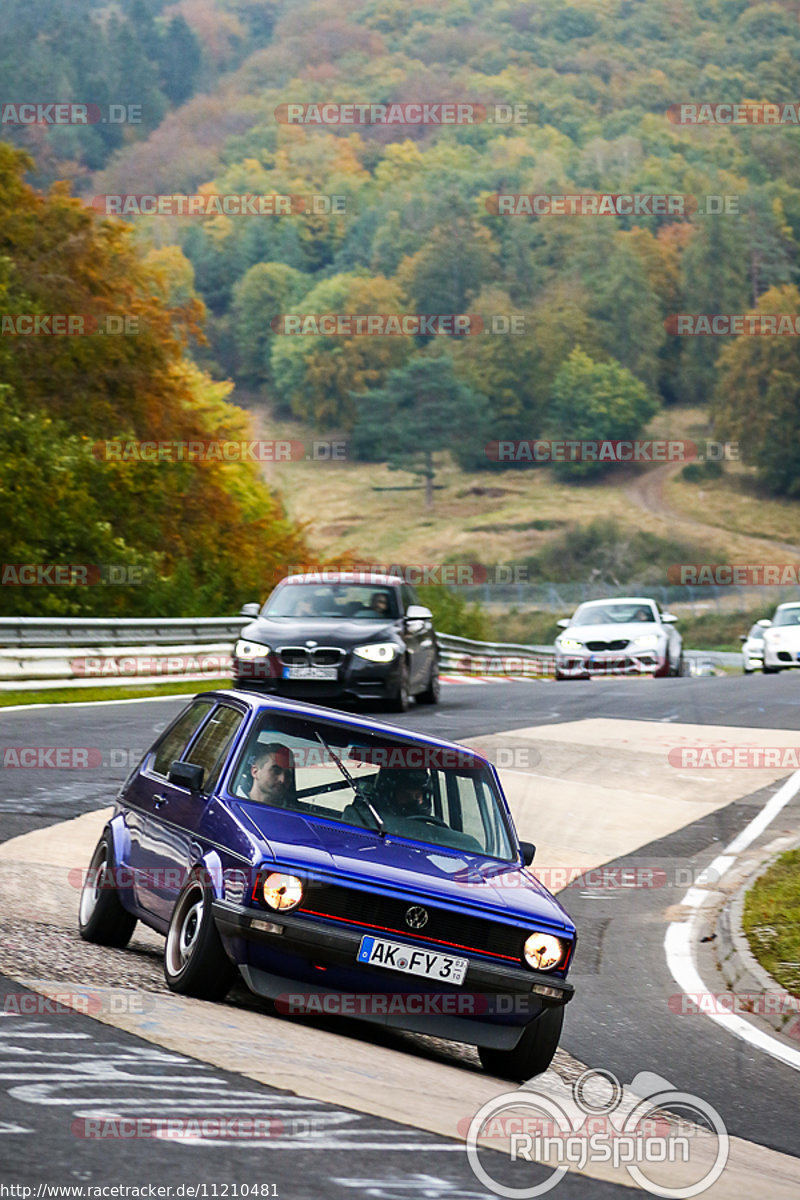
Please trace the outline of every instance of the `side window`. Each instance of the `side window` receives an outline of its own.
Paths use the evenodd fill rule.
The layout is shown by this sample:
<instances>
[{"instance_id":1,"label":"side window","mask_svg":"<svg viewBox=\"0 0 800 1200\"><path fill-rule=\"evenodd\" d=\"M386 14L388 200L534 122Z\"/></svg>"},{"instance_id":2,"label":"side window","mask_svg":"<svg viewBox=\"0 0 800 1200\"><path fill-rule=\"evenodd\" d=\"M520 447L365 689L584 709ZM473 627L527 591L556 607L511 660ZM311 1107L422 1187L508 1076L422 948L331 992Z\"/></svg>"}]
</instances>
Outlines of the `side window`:
<instances>
[{"instance_id":1,"label":"side window","mask_svg":"<svg viewBox=\"0 0 800 1200\"><path fill-rule=\"evenodd\" d=\"M204 768L203 791L207 793L213 790L226 759L229 748L244 719L244 715L236 709L225 705L220 705L206 724L190 752L189 761Z\"/></svg>"},{"instance_id":2,"label":"side window","mask_svg":"<svg viewBox=\"0 0 800 1200\"><path fill-rule=\"evenodd\" d=\"M413 590L408 584L404 584L402 588L402 600L404 614L411 605L418 604L419 602Z\"/></svg>"},{"instance_id":3,"label":"side window","mask_svg":"<svg viewBox=\"0 0 800 1200\"><path fill-rule=\"evenodd\" d=\"M152 765L152 770L161 775L166 776L173 761L180 759L183 751L202 721L211 710L212 701L196 701L180 716L176 722L165 734L157 747Z\"/></svg>"}]
</instances>

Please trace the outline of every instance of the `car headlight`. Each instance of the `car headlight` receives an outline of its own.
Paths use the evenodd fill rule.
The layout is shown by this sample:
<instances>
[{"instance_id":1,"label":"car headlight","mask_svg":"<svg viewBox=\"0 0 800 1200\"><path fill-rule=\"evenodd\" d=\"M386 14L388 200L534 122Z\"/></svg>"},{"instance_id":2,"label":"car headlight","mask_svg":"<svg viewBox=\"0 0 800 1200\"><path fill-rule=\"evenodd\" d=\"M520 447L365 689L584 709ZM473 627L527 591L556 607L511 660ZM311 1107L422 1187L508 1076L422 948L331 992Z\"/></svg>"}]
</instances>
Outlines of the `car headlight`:
<instances>
[{"instance_id":1,"label":"car headlight","mask_svg":"<svg viewBox=\"0 0 800 1200\"><path fill-rule=\"evenodd\" d=\"M257 643L244 639L240 639L236 642L235 649L235 657L244 659L249 658L265 657L271 653L271 647L265 644Z\"/></svg>"},{"instance_id":2,"label":"car headlight","mask_svg":"<svg viewBox=\"0 0 800 1200\"><path fill-rule=\"evenodd\" d=\"M380 663L384 663L391 662L399 654L399 648L393 643L372 643L354 648L354 654L359 657L371 662Z\"/></svg>"},{"instance_id":3,"label":"car headlight","mask_svg":"<svg viewBox=\"0 0 800 1200\"><path fill-rule=\"evenodd\" d=\"M280 873L272 872L265 877L262 884L262 895L265 902L272 909L278 911L288 911L298 906L303 898L303 886L301 880L294 876Z\"/></svg>"},{"instance_id":4,"label":"car headlight","mask_svg":"<svg viewBox=\"0 0 800 1200\"><path fill-rule=\"evenodd\" d=\"M584 645L581 641L574 638L561 638L558 643L558 649L566 651L580 651L584 649Z\"/></svg>"},{"instance_id":5,"label":"car headlight","mask_svg":"<svg viewBox=\"0 0 800 1200\"><path fill-rule=\"evenodd\" d=\"M633 640L633 645L640 648L656 648L659 644L659 636L655 634L637 636Z\"/></svg>"},{"instance_id":6,"label":"car headlight","mask_svg":"<svg viewBox=\"0 0 800 1200\"><path fill-rule=\"evenodd\" d=\"M553 935L540 932L533 932L527 939L524 946L524 956L528 964L532 967L539 970L549 970L557 966L564 959L566 944Z\"/></svg>"}]
</instances>

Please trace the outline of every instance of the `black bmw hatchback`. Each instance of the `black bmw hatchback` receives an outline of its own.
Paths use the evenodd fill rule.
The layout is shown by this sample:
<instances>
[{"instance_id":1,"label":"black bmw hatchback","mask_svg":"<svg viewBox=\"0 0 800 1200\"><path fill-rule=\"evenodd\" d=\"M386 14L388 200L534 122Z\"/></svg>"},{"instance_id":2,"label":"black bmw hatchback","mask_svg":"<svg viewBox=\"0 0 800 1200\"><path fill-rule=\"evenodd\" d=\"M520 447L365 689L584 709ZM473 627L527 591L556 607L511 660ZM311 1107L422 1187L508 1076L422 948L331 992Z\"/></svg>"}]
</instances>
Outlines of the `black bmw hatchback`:
<instances>
[{"instance_id":1,"label":"black bmw hatchback","mask_svg":"<svg viewBox=\"0 0 800 1200\"><path fill-rule=\"evenodd\" d=\"M412 587L397 576L329 570L291 576L277 585L259 613L257 604L244 606L242 613L256 618L242 629L233 657L236 686L303 700L378 700L397 712L407 710L412 695L421 703L437 704L439 696L438 648L430 610L420 604Z\"/></svg>"}]
</instances>

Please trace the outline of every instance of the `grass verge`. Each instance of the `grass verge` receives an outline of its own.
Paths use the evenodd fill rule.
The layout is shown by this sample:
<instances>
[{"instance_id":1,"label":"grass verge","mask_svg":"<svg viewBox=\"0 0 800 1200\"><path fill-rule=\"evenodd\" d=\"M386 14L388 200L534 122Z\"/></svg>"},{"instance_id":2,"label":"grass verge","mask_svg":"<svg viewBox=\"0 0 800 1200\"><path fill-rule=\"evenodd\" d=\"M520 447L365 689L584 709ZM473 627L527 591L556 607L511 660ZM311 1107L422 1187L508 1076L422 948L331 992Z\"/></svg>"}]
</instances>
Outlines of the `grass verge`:
<instances>
[{"instance_id":1,"label":"grass verge","mask_svg":"<svg viewBox=\"0 0 800 1200\"><path fill-rule=\"evenodd\" d=\"M761 964L784 989L800 997L800 849L795 849L780 856L747 892L744 905L743 926L753 953Z\"/></svg>"},{"instance_id":2,"label":"grass verge","mask_svg":"<svg viewBox=\"0 0 800 1200\"><path fill-rule=\"evenodd\" d=\"M168 683L153 685L59 689L44 689L40 691L16 691L0 692L0 708L17 705L51 703L66 703L136 699L173 695L191 694L223 687L231 687L232 679L227 678L191 682L178 680Z\"/></svg>"}]
</instances>

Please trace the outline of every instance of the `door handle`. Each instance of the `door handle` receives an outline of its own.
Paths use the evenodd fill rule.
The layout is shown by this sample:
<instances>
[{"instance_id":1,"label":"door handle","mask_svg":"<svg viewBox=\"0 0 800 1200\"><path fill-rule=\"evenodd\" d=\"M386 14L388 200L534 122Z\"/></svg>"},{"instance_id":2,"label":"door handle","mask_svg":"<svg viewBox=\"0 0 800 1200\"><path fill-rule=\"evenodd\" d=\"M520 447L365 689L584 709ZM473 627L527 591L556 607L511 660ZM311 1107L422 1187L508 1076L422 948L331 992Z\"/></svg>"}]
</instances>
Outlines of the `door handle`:
<instances>
[{"instance_id":1,"label":"door handle","mask_svg":"<svg viewBox=\"0 0 800 1200\"><path fill-rule=\"evenodd\" d=\"M154 798L154 805L155 809L158 809L168 801L168 797L164 795L156 795Z\"/></svg>"}]
</instances>

